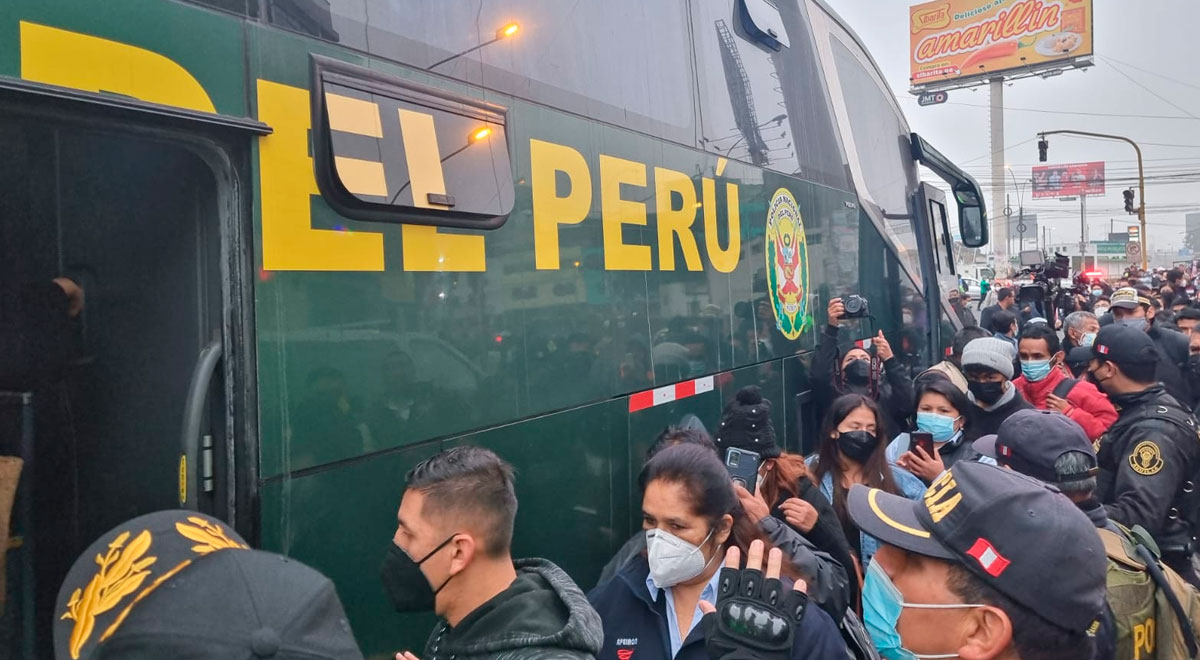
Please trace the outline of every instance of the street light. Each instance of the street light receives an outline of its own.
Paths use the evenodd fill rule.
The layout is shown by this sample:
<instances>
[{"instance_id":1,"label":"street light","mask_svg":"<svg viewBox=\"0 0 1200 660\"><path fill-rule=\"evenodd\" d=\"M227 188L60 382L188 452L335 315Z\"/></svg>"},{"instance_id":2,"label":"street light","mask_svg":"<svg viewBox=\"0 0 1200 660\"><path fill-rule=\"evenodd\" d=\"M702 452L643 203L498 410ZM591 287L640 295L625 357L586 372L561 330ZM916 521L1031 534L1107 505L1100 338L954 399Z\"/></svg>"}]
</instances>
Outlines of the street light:
<instances>
[{"instance_id":1,"label":"street light","mask_svg":"<svg viewBox=\"0 0 1200 660\"><path fill-rule=\"evenodd\" d=\"M445 58L427 67L426 67L427 72L445 63L501 40L513 37L520 29L519 23L512 22L503 26L496 31L494 38L479 44L473 47Z\"/></svg>"},{"instance_id":2,"label":"street light","mask_svg":"<svg viewBox=\"0 0 1200 660\"><path fill-rule=\"evenodd\" d=\"M1023 186L1017 183L1013 170L1010 165L1005 164L1005 168L1012 179L1014 186L1018 193L1018 204L1019 202L1018 213L1019 247L1018 253L1024 249L1024 232L1020 228L1024 226L1023 219ZM1009 206L1008 216L1012 214Z\"/></svg>"}]
</instances>

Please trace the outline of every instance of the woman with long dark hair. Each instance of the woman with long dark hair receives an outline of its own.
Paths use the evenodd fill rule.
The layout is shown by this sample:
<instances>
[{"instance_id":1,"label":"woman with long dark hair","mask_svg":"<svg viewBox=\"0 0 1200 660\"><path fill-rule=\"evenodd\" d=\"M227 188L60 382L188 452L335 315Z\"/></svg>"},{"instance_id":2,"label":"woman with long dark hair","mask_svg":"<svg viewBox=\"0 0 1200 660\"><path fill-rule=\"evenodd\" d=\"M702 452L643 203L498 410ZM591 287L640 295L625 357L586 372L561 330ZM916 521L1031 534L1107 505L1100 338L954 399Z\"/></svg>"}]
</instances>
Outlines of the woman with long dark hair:
<instances>
[{"instance_id":1,"label":"woman with long dark hair","mask_svg":"<svg viewBox=\"0 0 1200 660\"><path fill-rule=\"evenodd\" d=\"M819 436L821 441L818 454L808 459L813 479L831 502L851 549L856 552L864 572L879 544L874 538L860 532L849 517L846 506L846 494L855 483L917 500L924 493L925 485L909 472L888 462L883 437L887 427L877 404L867 396L852 393L836 398L830 407Z\"/></svg>"},{"instance_id":2,"label":"woman with long dark hair","mask_svg":"<svg viewBox=\"0 0 1200 660\"><path fill-rule=\"evenodd\" d=\"M643 491L642 515L648 551L628 562L612 579L596 587L587 597L603 621L605 641L599 658L619 658L619 651L636 649L638 657L660 660L707 660L699 602L716 603L717 584L726 550L733 545L746 554L752 541L763 540L761 531L745 514L724 465L711 450L691 443L665 448L645 465L639 479ZM833 621L820 607L809 607L796 631L790 659L820 660L846 656L846 647ZM783 575L795 579L795 573L785 561Z\"/></svg>"}]
</instances>

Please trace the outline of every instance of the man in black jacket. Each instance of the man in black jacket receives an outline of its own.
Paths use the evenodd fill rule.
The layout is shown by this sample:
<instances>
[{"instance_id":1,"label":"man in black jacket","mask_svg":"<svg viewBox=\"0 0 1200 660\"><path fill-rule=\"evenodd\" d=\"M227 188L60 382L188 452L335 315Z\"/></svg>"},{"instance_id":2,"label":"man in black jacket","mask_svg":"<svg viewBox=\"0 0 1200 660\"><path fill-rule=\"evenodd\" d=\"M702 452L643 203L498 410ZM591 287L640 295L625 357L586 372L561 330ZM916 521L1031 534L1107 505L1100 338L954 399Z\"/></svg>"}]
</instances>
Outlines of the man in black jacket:
<instances>
[{"instance_id":1,"label":"man in black jacket","mask_svg":"<svg viewBox=\"0 0 1200 660\"><path fill-rule=\"evenodd\" d=\"M972 340L964 349L962 363L967 380L970 396L976 405L970 423L964 432L964 440L970 442L984 435L995 434L1003 421L1016 411L1032 408L1012 383L1014 352L1011 344L999 338L988 337Z\"/></svg>"},{"instance_id":2,"label":"man in black jacket","mask_svg":"<svg viewBox=\"0 0 1200 660\"><path fill-rule=\"evenodd\" d=\"M1111 299L1114 324L1135 328L1147 332L1157 349L1155 377L1177 401L1189 409L1197 404L1196 398L1184 376L1188 358L1188 341L1186 335L1179 332L1159 327L1154 323L1156 314L1151 297L1147 291L1139 291L1131 287L1125 287L1114 292Z\"/></svg>"},{"instance_id":3,"label":"man in black jacket","mask_svg":"<svg viewBox=\"0 0 1200 660\"><path fill-rule=\"evenodd\" d=\"M544 558L513 561L510 550L517 507L512 468L492 452L480 447L458 446L439 453L415 466L406 476L406 487L397 516L398 526L382 568L382 580L387 593L398 612L432 611L440 617L420 657L424 660L455 657L465 660L590 660L599 653L603 640L601 619L569 576Z\"/></svg>"},{"instance_id":4,"label":"man in black jacket","mask_svg":"<svg viewBox=\"0 0 1200 660\"><path fill-rule=\"evenodd\" d=\"M1008 287L997 290L997 303L983 309L979 319L979 326L987 329L991 329L991 316L998 311L1009 311L1014 306L1016 301L1013 289Z\"/></svg>"},{"instance_id":5,"label":"man in black jacket","mask_svg":"<svg viewBox=\"0 0 1200 660\"><path fill-rule=\"evenodd\" d=\"M1190 561L1197 531L1194 524L1197 507L1195 479L1200 462L1200 444L1195 421L1188 411L1154 379L1158 351L1151 339L1141 329L1114 324L1101 330L1092 348L1093 354L1088 367L1090 377L1110 398L1119 411L1119 419L1099 441L1098 458L1101 471L1097 493L1111 519L1128 527L1140 525L1151 534L1159 546L1164 562L1195 586L1200 583Z\"/></svg>"}]
</instances>

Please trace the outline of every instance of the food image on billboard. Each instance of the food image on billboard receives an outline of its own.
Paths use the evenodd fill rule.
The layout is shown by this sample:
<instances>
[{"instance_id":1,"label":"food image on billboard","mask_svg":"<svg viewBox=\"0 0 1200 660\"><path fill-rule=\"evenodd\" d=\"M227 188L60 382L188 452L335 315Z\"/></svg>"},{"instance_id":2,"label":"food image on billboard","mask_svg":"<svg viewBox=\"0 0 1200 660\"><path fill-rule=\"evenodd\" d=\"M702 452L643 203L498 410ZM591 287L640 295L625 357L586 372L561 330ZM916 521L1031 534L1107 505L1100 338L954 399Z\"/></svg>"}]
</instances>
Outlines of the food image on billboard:
<instances>
[{"instance_id":1,"label":"food image on billboard","mask_svg":"<svg viewBox=\"0 0 1200 660\"><path fill-rule=\"evenodd\" d=\"M1051 68L1057 64L1093 54L1092 25L1092 0L935 0L910 7L910 81L914 89L937 87L976 78L988 78L1003 72L1030 73Z\"/></svg>"},{"instance_id":2,"label":"food image on billboard","mask_svg":"<svg viewBox=\"0 0 1200 660\"><path fill-rule=\"evenodd\" d=\"M1085 195L1103 195L1105 191L1105 162L1100 162L1083 163L1033 167L1032 173L1032 190L1034 199L1051 198Z\"/></svg>"}]
</instances>

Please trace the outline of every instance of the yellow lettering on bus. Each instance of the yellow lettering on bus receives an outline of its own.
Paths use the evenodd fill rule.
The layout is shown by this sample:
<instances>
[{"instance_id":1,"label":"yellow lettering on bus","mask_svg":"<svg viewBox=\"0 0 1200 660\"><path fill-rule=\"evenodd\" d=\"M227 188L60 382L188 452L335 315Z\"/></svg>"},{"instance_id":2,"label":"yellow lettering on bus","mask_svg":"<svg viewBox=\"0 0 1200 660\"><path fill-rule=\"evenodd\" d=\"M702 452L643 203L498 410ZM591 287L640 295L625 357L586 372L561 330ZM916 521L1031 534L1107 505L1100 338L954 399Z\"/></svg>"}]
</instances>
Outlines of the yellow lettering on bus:
<instances>
[{"instance_id":1,"label":"yellow lettering on bus","mask_svg":"<svg viewBox=\"0 0 1200 660\"><path fill-rule=\"evenodd\" d=\"M306 90L259 79L257 87L259 119L272 127L274 132L259 141L260 188L262 218L263 268L267 270L290 271L384 271L383 235L379 233L323 230L314 229L311 224L311 198L319 194L314 178L312 160L308 153L308 131L310 127L309 94Z\"/></svg>"},{"instance_id":2,"label":"yellow lettering on bus","mask_svg":"<svg viewBox=\"0 0 1200 660\"><path fill-rule=\"evenodd\" d=\"M591 207L592 187L590 171L581 153L569 147L531 138L530 145L531 192L534 233L535 268L539 270L557 270L561 267L559 247L559 226L565 224L577 224L585 220ZM563 172L569 181L570 189L566 196L560 196L557 187L557 172Z\"/></svg>"},{"instance_id":3,"label":"yellow lettering on bus","mask_svg":"<svg viewBox=\"0 0 1200 660\"><path fill-rule=\"evenodd\" d=\"M436 227L404 224L401 229L403 264L405 271L435 272L440 271L467 272L482 272L486 270L485 238L481 235L442 233ZM414 205L419 208L446 208L429 201L429 194L446 194L443 170L437 142L433 115L400 108L398 112Z\"/></svg>"},{"instance_id":4,"label":"yellow lettering on bus","mask_svg":"<svg viewBox=\"0 0 1200 660\"><path fill-rule=\"evenodd\" d=\"M739 201L738 186L733 183L726 183L726 196L728 244L725 248L721 248L718 232L715 181L707 177L702 179L704 223L706 250L713 268L719 272L730 273L735 270L739 262L741 246Z\"/></svg>"},{"instance_id":5,"label":"yellow lettering on bus","mask_svg":"<svg viewBox=\"0 0 1200 660\"><path fill-rule=\"evenodd\" d=\"M21 77L27 80L92 92L106 92L126 95L145 101L205 112L215 113L214 105L201 84L183 67L165 56L140 48L97 37L23 21L20 25L21 55Z\"/></svg>"},{"instance_id":6,"label":"yellow lettering on bus","mask_svg":"<svg viewBox=\"0 0 1200 660\"><path fill-rule=\"evenodd\" d=\"M651 271L651 251L648 245L626 244L623 239L623 225L647 226L646 206L643 202L622 199L621 194L622 185L646 187L646 166L640 163L601 154L599 158L601 197L601 208L605 265L605 270Z\"/></svg>"},{"instance_id":7,"label":"yellow lettering on bus","mask_svg":"<svg viewBox=\"0 0 1200 660\"><path fill-rule=\"evenodd\" d=\"M696 217L696 190L693 182L685 173L657 167L654 169L655 187L657 236L658 240L659 268L665 271L675 271L675 241L677 240L682 250L687 271L702 271L703 267L692 227ZM675 194L679 195L681 202L680 208L673 208Z\"/></svg>"}]
</instances>

